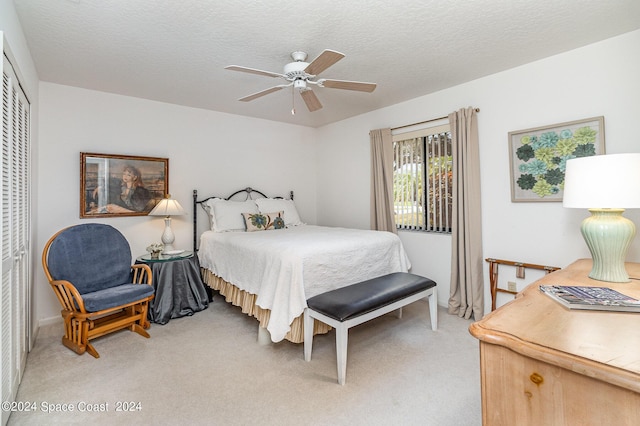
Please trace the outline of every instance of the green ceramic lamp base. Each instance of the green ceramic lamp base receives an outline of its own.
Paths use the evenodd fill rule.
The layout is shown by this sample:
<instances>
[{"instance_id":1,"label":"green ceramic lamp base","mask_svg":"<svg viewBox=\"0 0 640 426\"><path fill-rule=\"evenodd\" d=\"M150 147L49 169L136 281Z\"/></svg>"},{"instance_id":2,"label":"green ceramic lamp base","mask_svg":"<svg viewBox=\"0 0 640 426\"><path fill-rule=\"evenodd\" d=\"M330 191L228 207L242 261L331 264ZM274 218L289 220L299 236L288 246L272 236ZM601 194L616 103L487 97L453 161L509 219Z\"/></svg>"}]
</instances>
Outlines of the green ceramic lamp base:
<instances>
[{"instance_id":1,"label":"green ceramic lamp base","mask_svg":"<svg viewBox=\"0 0 640 426\"><path fill-rule=\"evenodd\" d=\"M622 216L624 209L589 209L591 215L582 222L581 231L593 258L593 266L589 277L596 280L611 282L625 283L630 281L625 268L626 253L636 233L636 228L633 222Z\"/></svg>"}]
</instances>

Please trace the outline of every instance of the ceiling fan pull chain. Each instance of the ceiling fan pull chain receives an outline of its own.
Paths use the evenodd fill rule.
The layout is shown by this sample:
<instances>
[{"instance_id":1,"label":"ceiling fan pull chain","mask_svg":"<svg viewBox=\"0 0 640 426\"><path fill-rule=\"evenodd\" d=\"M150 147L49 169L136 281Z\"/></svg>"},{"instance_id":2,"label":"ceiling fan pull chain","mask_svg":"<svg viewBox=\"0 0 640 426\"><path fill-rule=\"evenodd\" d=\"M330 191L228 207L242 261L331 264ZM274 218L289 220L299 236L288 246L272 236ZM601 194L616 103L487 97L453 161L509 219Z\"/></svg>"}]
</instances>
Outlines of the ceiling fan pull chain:
<instances>
[{"instance_id":1,"label":"ceiling fan pull chain","mask_svg":"<svg viewBox=\"0 0 640 426\"><path fill-rule=\"evenodd\" d=\"M292 105L291 114L294 115L295 115L295 91L293 87L292 88L292 92L291 90L292 96Z\"/></svg>"}]
</instances>

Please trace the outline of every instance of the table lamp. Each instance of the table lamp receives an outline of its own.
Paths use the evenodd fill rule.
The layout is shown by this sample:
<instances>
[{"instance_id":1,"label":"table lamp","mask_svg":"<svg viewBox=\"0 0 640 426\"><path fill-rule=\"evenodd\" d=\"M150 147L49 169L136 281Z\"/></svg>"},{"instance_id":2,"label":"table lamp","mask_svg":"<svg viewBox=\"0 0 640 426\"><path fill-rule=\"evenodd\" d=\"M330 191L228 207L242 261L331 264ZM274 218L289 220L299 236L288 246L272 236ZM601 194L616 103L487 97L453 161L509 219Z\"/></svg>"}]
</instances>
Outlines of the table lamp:
<instances>
[{"instance_id":1,"label":"table lamp","mask_svg":"<svg viewBox=\"0 0 640 426\"><path fill-rule=\"evenodd\" d=\"M161 240L164 245L164 254L175 250L173 246L175 236L171 228L171 216L184 215L185 212L177 200L171 199L170 194L167 194L166 198L162 199L149 213L150 216L165 216L165 228L161 238Z\"/></svg>"},{"instance_id":2,"label":"table lamp","mask_svg":"<svg viewBox=\"0 0 640 426\"><path fill-rule=\"evenodd\" d=\"M587 208L592 215L582 222L581 231L592 256L593 264L589 277L596 280L621 283L630 281L624 265L627 251L636 233L636 228L633 222L622 216L625 208L640 208L640 153L599 155L568 160L566 166L563 200L563 206L569 208Z\"/></svg>"}]
</instances>

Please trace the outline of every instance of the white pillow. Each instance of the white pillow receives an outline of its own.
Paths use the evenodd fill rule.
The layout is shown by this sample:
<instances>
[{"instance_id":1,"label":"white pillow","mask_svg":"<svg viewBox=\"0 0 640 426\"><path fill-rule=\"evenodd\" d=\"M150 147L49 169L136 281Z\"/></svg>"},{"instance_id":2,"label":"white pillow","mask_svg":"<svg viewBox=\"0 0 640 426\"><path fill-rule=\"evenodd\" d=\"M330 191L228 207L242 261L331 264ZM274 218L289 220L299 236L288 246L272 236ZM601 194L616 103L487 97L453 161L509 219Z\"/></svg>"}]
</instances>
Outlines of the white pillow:
<instances>
[{"instance_id":1,"label":"white pillow","mask_svg":"<svg viewBox=\"0 0 640 426\"><path fill-rule=\"evenodd\" d=\"M293 200L266 198L260 198L255 200L256 203L261 213L276 212L281 211L285 212L283 217L286 226L293 226L302 225L300 218Z\"/></svg>"},{"instance_id":2,"label":"white pillow","mask_svg":"<svg viewBox=\"0 0 640 426\"><path fill-rule=\"evenodd\" d=\"M218 198L211 198L202 203L202 206L206 212L209 218L210 225L210 229L214 231L215 216L214 218L213 205L214 205L216 201L223 201L222 199Z\"/></svg>"},{"instance_id":3,"label":"white pillow","mask_svg":"<svg viewBox=\"0 0 640 426\"><path fill-rule=\"evenodd\" d=\"M238 231L245 231L245 225L243 213L259 213L258 208L254 200L238 201L231 201L220 199L213 199L209 205L213 213L213 231L217 232Z\"/></svg>"}]
</instances>

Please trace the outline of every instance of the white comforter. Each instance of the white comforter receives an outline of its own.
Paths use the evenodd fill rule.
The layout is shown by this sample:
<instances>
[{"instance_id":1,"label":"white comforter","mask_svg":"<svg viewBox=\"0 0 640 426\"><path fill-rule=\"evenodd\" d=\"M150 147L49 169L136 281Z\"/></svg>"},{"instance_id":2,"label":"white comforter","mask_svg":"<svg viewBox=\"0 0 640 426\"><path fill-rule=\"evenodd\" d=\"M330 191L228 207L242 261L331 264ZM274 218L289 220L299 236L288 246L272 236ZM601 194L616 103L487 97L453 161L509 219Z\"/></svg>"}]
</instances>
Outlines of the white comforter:
<instances>
[{"instance_id":1,"label":"white comforter","mask_svg":"<svg viewBox=\"0 0 640 426\"><path fill-rule=\"evenodd\" d=\"M270 333L272 341L277 342L284 338L293 320L303 312L308 298L335 288L394 272L408 272L410 263L399 238L395 234L388 232L302 225L286 229L252 232L233 232L217 233L209 231L202 234L198 253L200 265L223 279L248 292L257 295L256 304L262 308L272 310L267 328Z\"/></svg>"}]
</instances>

